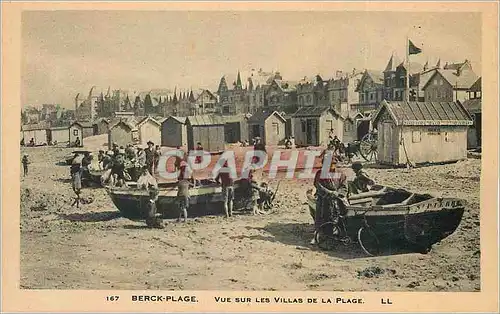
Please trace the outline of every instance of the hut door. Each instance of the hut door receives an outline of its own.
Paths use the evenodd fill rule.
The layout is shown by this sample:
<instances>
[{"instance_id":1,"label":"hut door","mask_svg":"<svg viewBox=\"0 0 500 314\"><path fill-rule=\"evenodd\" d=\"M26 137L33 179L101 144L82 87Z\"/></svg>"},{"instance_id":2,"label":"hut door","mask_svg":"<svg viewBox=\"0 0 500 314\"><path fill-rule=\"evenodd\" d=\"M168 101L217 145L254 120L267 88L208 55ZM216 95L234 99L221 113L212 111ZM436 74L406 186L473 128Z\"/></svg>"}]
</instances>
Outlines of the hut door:
<instances>
[{"instance_id":1,"label":"hut door","mask_svg":"<svg viewBox=\"0 0 500 314\"><path fill-rule=\"evenodd\" d=\"M306 121L306 144L308 145L312 145L312 129L311 120L309 119L307 120Z\"/></svg>"},{"instance_id":2,"label":"hut door","mask_svg":"<svg viewBox=\"0 0 500 314\"><path fill-rule=\"evenodd\" d=\"M393 124L390 122L385 122L382 124L383 130L383 139L382 144L383 156L385 156L387 161L392 164L394 164L395 160L395 150L393 138Z\"/></svg>"},{"instance_id":3,"label":"hut door","mask_svg":"<svg viewBox=\"0 0 500 314\"><path fill-rule=\"evenodd\" d=\"M254 125L252 125L252 131L253 137L261 137L260 130L260 125L256 124Z\"/></svg>"}]
</instances>

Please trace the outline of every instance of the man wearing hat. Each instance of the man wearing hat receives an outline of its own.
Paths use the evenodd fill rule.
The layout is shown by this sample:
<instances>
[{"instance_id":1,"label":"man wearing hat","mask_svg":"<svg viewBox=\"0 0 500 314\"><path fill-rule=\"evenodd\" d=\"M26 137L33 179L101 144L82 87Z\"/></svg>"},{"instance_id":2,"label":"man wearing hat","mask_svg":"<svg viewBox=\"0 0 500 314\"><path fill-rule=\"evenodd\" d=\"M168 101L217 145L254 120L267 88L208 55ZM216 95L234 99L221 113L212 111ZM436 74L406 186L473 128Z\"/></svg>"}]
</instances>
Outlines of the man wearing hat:
<instances>
[{"instance_id":1,"label":"man wearing hat","mask_svg":"<svg viewBox=\"0 0 500 314\"><path fill-rule=\"evenodd\" d=\"M375 184L374 180L371 179L363 168L363 165L358 161L353 163L351 167L354 171L355 175L355 177L352 183L349 187L349 192L355 194L356 194L369 191L369 186L373 186Z\"/></svg>"},{"instance_id":2,"label":"man wearing hat","mask_svg":"<svg viewBox=\"0 0 500 314\"><path fill-rule=\"evenodd\" d=\"M153 171L154 165L154 159L155 157L154 144L152 141L148 141L147 143L148 147L145 149L146 161L146 165L151 175L155 174L154 173Z\"/></svg>"},{"instance_id":3,"label":"man wearing hat","mask_svg":"<svg viewBox=\"0 0 500 314\"><path fill-rule=\"evenodd\" d=\"M347 178L345 174L336 168L337 161L334 155L332 157L328 173L323 173L323 169L319 169L314 178L314 185L316 188L316 196L315 229L315 235L310 244L316 244L316 235L319 231L320 226L331 219L335 227L338 222L340 211L340 205L338 201L339 199L343 199L347 194L347 188L346 184ZM333 200L329 192L335 192Z\"/></svg>"},{"instance_id":4,"label":"man wearing hat","mask_svg":"<svg viewBox=\"0 0 500 314\"><path fill-rule=\"evenodd\" d=\"M22 161L21 161L23 165L24 175L25 176L29 175L28 174L28 164L30 163L28 158L28 154L25 153L22 158Z\"/></svg>"}]
</instances>

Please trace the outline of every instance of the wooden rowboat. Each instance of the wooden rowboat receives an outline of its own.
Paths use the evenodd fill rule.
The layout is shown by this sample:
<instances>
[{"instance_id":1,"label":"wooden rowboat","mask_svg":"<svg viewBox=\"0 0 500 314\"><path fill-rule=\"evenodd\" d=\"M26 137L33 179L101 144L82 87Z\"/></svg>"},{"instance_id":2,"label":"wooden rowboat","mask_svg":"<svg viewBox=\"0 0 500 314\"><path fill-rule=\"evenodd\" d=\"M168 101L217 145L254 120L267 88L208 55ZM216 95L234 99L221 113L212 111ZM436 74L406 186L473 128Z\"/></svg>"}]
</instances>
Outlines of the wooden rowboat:
<instances>
[{"instance_id":1,"label":"wooden rowboat","mask_svg":"<svg viewBox=\"0 0 500 314\"><path fill-rule=\"evenodd\" d=\"M123 217L133 220L141 220L146 218L147 210L147 205L149 201L149 193L144 190L135 189L133 182L129 183L130 188L117 188L105 187L112 201L121 213ZM223 199L222 188L218 184L208 181L202 181L201 184L190 189L190 205L188 212L190 217L203 215L218 214L223 213ZM179 213L177 205L177 185L174 181L173 183L159 183L159 194L157 203L157 212L164 218L175 218L179 217Z\"/></svg>"},{"instance_id":2,"label":"wooden rowboat","mask_svg":"<svg viewBox=\"0 0 500 314\"><path fill-rule=\"evenodd\" d=\"M205 179L197 182L195 187L190 188L190 206L188 210L189 217L224 214L224 197L222 193L222 187L214 181ZM116 188L106 187L107 192L115 205L125 218L133 220L141 220L146 218L147 208L147 202L149 202L149 195L147 191L141 190L135 188L136 182L128 182L129 188ZM177 182L170 182L168 183L159 183L159 194L157 203L157 212L164 218L178 218L179 214L177 202ZM233 210L243 210L248 209L248 204L251 198L251 193L247 193L248 187L243 179L234 181L234 195Z\"/></svg>"},{"instance_id":3,"label":"wooden rowboat","mask_svg":"<svg viewBox=\"0 0 500 314\"><path fill-rule=\"evenodd\" d=\"M374 186L370 192L353 195L349 197L348 202L344 202L346 212L343 218L346 234L351 238L360 240L364 228L365 233L369 229L371 235L376 238L377 244L383 240L404 240L419 247L424 248L428 251L432 245L451 235L457 228L461 221L466 203L464 200L456 198L446 198L436 197L426 194L417 194L404 190L381 186ZM316 198L310 189L307 193L307 201L313 221L316 213Z\"/></svg>"}]
</instances>

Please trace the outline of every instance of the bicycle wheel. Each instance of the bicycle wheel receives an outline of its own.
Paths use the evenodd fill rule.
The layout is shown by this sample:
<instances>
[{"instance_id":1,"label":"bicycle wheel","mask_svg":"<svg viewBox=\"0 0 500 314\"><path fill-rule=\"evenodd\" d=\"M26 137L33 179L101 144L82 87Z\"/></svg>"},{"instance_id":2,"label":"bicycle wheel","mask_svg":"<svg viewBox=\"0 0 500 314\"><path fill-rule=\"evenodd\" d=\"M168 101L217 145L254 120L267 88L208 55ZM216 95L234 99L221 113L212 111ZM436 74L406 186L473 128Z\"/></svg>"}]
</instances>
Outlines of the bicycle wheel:
<instances>
[{"instance_id":1,"label":"bicycle wheel","mask_svg":"<svg viewBox=\"0 0 500 314\"><path fill-rule=\"evenodd\" d=\"M375 234L372 230L372 229L366 226L362 226L358 231L358 242L360 246L365 253L370 256L377 256L380 252L380 245L379 240Z\"/></svg>"}]
</instances>

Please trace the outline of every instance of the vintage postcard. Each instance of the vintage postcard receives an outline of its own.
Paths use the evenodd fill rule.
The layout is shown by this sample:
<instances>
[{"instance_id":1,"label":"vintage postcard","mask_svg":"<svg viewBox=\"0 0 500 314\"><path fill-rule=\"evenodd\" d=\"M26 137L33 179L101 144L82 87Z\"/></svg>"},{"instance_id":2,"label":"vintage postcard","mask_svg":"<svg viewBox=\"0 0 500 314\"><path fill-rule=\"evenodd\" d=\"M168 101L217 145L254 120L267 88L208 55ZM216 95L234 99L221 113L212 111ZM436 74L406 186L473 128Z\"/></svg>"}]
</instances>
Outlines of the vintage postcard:
<instances>
[{"instance_id":1,"label":"vintage postcard","mask_svg":"<svg viewBox=\"0 0 500 314\"><path fill-rule=\"evenodd\" d=\"M287 2L276 3L216 2L2 3L2 311L59 312L85 311L114 312L498 312L498 2Z\"/></svg>"}]
</instances>

